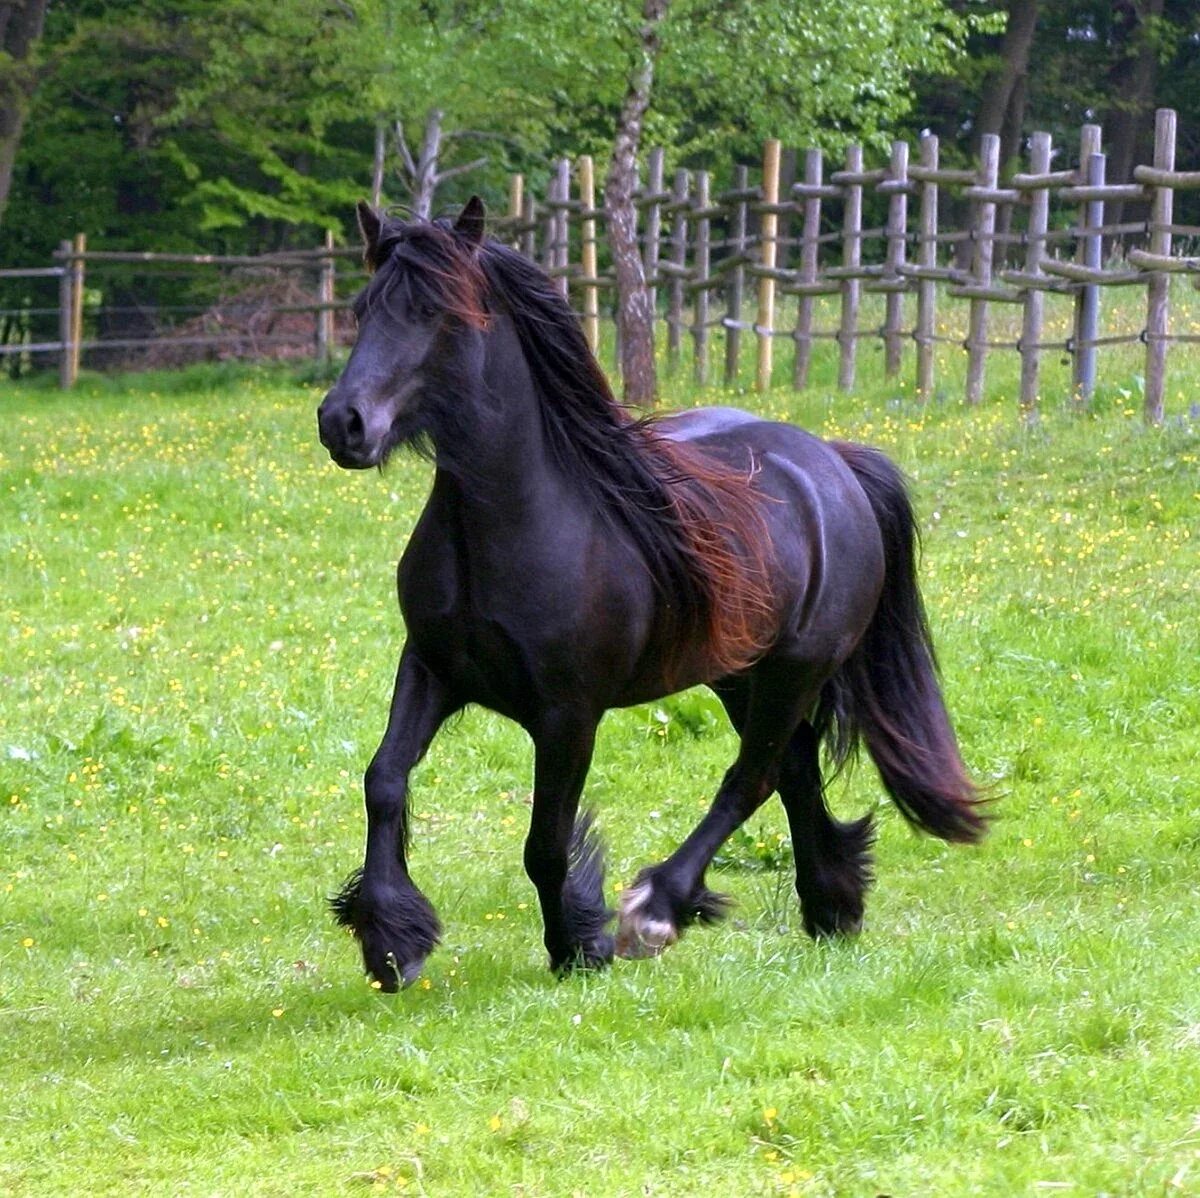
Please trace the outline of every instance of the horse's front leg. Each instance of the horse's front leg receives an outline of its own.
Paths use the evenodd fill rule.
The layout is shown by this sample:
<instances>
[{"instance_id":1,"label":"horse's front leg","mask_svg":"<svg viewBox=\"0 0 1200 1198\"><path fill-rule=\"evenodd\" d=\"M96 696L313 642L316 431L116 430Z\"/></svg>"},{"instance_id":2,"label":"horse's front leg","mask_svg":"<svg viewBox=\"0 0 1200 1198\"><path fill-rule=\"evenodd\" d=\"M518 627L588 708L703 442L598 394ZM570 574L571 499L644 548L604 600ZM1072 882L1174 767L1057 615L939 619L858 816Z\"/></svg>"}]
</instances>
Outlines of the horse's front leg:
<instances>
[{"instance_id":1,"label":"horse's front leg","mask_svg":"<svg viewBox=\"0 0 1200 1198\"><path fill-rule=\"evenodd\" d=\"M407 647L401 656L385 735L367 770L364 782L367 828L364 866L330 903L339 922L351 929L361 945L365 968L383 989L391 992L414 981L441 932L433 907L410 879L406 862L408 777L445 719L461 706L446 687Z\"/></svg>"},{"instance_id":2,"label":"horse's front leg","mask_svg":"<svg viewBox=\"0 0 1200 1198\"><path fill-rule=\"evenodd\" d=\"M544 940L552 971L565 972L577 967L599 968L609 964L613 955L613 937L605 930L612 914L605 904L602 847L592 831L590 816L578 814L580 796L592 756L597 720L583 714L556 712L543 719L535 733L535 774L532 817L524 851L525 868L537 891L545 928Z\"/></svg>"}]
</instances>

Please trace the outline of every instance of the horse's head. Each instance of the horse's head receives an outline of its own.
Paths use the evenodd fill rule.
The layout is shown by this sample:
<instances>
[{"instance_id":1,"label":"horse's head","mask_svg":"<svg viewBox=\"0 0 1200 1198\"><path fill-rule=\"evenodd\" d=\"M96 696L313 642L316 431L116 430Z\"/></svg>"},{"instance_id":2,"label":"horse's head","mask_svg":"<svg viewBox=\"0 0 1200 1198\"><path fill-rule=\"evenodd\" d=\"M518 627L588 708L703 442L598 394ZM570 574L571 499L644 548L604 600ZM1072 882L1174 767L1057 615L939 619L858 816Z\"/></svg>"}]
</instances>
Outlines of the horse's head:
<instances>
[{"instance_id":1,"label":"horse's head","mask_svg":"<svg viewBox=\"0 0 1200 1198\"><path fill-rule=\"evenodd\" d=\"M484 327L484 275L478 261L484 226L484 204L474 196L454 222L404 222L381 215L363 202L357 209L371 280L354 302L358 336L345 369L318 409L319 438L337 465L354 470L382 464L395 447L430 431L431 403L454 386L454 374L462 371L462 333Z\"/></svg>"}]
</instances>

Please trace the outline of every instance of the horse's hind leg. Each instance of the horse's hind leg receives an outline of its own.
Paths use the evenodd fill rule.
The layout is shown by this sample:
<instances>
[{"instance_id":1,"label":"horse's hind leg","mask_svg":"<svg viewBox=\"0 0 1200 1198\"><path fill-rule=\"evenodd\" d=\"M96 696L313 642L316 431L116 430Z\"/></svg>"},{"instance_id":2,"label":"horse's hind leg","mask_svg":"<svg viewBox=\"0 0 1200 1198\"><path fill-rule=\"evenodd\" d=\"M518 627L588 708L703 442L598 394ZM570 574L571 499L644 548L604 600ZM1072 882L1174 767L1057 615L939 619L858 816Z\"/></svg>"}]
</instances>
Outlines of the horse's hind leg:
<instances>
[{"instance_id":1,"label":"horse's hind leg","mask_svg":"<svg viewBox=\"0 0 1200 1198\"><path fill-rule=\"evenodd\" d=\"M407 648L401 656L386 733L367 771L364 784L367 824L364 869L352 876L341 893L330 901L338 922L352 930L359 941L366 969L386 992L415 981L441 930L432 906L409 878L406 859L408 774L421 758L440 725L460 706L432 673Z\"/></svg>"},{"instance_id":2,"label":"horse's hind leg","mask_svg":"<svg viewBox=\"0 0 1200 1198\"><path fill-rule=\"evenodd\" d=\"M856 932L861 928L865 893L871 882L870 846L874 837L870 815L845 824L833 818L826 807L820 764L819 736L807 719L796 727L780 766L777 789L786 812L793 848L797 890L806 932L814 937ZM747 715L748 689L743 678L713 687L740 735Z\"/></svg>"},{"instance_id":3,"label":"horse's hind leg","mask_svg":"<svg viewBox=\"0 0 1200 1198\"><path fill-rule=\"evenodd\" d=\"M758 665L746 680L739 752L706 815L675 852L662 864L642 871L633 885L622 894L616 952L624 956L652 955L676 940L685 927L694 921L711 922L722 915L727 901L704 886L704 873L720 845L776 790L782 760L796 726L813 708L823 678L803 663L770 659Z\"/></svg>"},{"instance_id":4,"label":"horse's hind leg","mask_svg":"<svg viewBox=\"0 0 1200 1198\"><path fill-rule=\"evenodd\" d=\"M825 804L820 767L819 740L813 725L807 721L800 724L793 734L779 772L778 791L787 814L796 870L796 887L806 931L814 938L842 933L855 933L861 929L865 893L871 882L872 821L869 815L855 821L841 822L831 816Z\"/></svg>"}]
</instances>

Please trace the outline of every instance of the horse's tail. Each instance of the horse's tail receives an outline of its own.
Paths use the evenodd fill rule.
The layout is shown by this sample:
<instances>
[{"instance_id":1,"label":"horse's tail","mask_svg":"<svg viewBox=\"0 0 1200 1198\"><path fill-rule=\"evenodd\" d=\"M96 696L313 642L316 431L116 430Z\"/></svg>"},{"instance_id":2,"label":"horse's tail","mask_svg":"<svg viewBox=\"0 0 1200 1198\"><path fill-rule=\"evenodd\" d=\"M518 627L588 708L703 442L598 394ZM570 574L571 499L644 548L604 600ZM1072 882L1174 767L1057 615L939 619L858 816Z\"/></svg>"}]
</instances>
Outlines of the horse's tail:
<instances>
[{"instance_id":1,"label":"horse's tail","mask_svg":"<svg viewBox=\"0 0 1200 1198\"><path fill-rule=\"evenodd\" d=\"M911 825L949 841L975 842L987 831L979 790L964 767L939 686L936 657L916 577L919 532L901 471L882 453L866 446L837 442L832 445L850 468L869 499L882 535L886 574L879 603L860 644L823 690L817 720L837 761L843 761L862 739L878 770L886 790Z\"/></svg>"}]
</instances>

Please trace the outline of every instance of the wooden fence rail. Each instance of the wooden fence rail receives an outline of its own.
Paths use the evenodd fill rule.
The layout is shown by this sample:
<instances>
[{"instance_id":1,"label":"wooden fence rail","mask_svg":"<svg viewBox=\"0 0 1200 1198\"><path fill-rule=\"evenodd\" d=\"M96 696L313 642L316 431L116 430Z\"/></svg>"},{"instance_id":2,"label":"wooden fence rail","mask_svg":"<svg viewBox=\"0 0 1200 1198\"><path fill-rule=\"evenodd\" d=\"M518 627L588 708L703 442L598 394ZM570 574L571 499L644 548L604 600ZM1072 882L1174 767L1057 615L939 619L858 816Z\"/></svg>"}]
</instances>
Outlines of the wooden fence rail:
<instances>
[{"instance_id":1,"label":"wooden fence rail","mask_svg":"<svg viewBox=\"0 0 1200 1198\"><path fill-rule=\"evenodd\" d=\"M1024 169L1001 181L998 138L986 136L976 169L944 169L936 137L923 137L914 156L906 142L894 142L886 164L869 166L857 145L831 170L818 150L804 154L800 179L784 182L779 142L768 142L756 183L747 167L736 168L730 188L714 193L708 173L675 170L668 185L665 152L653 149L637 197L644 268L665 333L666 361L674 369L690 339L694 379L704 385L712 374L713 334L724 337L723 378L728 385L738 380L745 334L756 338L755 385L764 390L776 374L774 340L792 341L794 386L807 386L814 342L828 338L837 346L838 385L854 387L860 343L871 337L883 341L885 373L894 377L903 369L905 344L915 342L915 383L919 397L933 394L937 345L954 343L966 352L966 402L980 402L991 353L1014 350L1020 357L1020 405L1027 415L1037 410L1041 357L1051 349L1071 355L1075 393L1085 401L1097 385L1097 350L1120 343L1144 343L1146 420L1163 419L1169 345L1200 341L1200 336L1170 330L1170 275L1200 275L1200 259L1172 252L1181 238L1200 238L1200 228L1174 224L1174 193L1200 188L1200 172L1175 169L1176 114L1166 108L1157 113L1153 163L1136 167L1128 181L1108 181L1099 127L1084 126L1077 147L1058 151L1078 165L1053 170L1056 151L1046 133L1032 135ZM615 298L615 278L603 261L603 210L596 207L595 168L590 158L558 161L540 200L522 176L512 177L507 211L493 221L495 235L541 262L579 312L588 341L596 349ZM312 351L327 358L334 344L338 261L358 251L334 246L330 234L320 248L251 258L93 251L81 236L60 246L57 266L41 271L61 278L60 341L0 348L0 352L58 351L64 387L75 381L82 349L113 347L112 339L83 340L84 267L185 265L309 272L314 302L289 306L316 314ZM1101 293L1118 286L1145 287L1145 326L1138 332L1101 335ZM1045 295L1069 295L1075 315L1069 339L1046 340ZM1003 304L1021 309L1017 340L998 339L996 309ZM879 295L883 314L879 328L863 327L864 299ZM824 296L838 308L836 327L816 328ZM965 316L966 335L944 332L947 309ZM947 211L968 215L962 228L945 227ZM1123 219L1130 204L1145 207L1142 219ZM748 285L757 299L748 313Z\"/></svg>"}]
</instances>

